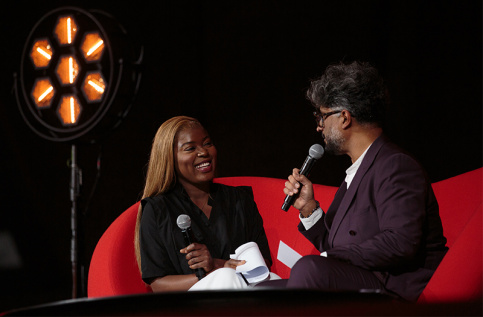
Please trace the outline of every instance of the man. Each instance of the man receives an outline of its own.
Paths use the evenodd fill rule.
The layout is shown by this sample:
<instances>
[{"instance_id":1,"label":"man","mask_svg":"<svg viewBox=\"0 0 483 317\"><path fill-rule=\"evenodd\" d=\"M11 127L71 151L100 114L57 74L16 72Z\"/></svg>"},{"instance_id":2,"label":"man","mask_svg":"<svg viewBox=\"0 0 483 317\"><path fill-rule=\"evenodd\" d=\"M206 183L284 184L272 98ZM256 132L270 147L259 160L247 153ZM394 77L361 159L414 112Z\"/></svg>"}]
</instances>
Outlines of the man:
<instances>
[{"instance_id":1,"label":"man","mask_svg":"<svg viewBox=\"0 0 483 317\"><path fill-rule=\"evenodd\" d=\"M332 290L346 290L379 289L407 300L414 301L419 297L447 250L437 203L429 181L420 165L411 157L393 144L383 135L382 123L385 105L385 86L376 69L366 63L355 62L348 65L342 64L330 66L320 79L312 82L307 94L316 111L317 131L323 134L326 152L338 155L348 155L353 163L346 171L347 175L326 214L322 211L314 197L312 183L295 168L287 183L283 193L297 196L293 206L300 211L299 231L321 251L321 256L304 256L295 265L287 282L286 287L317 288Z\"/></svg>"}]
</instances>

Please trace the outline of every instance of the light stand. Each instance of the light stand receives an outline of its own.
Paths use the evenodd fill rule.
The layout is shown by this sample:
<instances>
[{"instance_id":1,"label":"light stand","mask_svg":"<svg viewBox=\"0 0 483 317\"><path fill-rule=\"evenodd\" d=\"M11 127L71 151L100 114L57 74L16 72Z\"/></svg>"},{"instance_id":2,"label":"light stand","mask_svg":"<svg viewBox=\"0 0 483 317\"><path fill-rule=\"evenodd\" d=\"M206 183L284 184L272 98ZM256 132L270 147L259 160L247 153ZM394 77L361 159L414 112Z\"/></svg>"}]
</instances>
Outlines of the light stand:
<instances>
[{"instance_id":1,"label":"light stand","mask_svg":"<svg viewBox=\"0 0 483 317\"><path fill-rule=\"evenodd\" d=\"M72 144L71 147L70 176L70 190L71 212L71 259L72 279L73 283L72 288L72 298L78 298L78 224L77 201L80 194L80 187L82 182L81 175L81 171L78 166L77 161L77 148L75 144Z\"/></svg>"}]
</instances>

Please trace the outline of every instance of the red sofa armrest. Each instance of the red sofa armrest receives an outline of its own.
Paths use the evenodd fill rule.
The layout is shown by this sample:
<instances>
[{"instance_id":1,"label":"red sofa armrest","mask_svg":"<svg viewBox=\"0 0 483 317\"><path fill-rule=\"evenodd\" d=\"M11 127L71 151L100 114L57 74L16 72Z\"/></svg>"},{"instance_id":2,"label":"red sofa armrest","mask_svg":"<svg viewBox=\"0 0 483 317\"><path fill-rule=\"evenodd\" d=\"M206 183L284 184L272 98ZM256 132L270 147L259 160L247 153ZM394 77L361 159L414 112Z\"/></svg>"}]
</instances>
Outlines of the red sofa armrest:
<instances>
[{"instance_id":1,"label":"red sofa armrest","mask_svg":"<svg viewBox=\"0 0 483 317\"><path fill-rule=\"evenodd\" d=\"M483 278L482 271L483 267L482 240L482 209L480 205L464 229L445 256L429 282L417 302L461 302L466 301L481 300L483 295L482 285Z\"/></svg>"},{"instance_id":2,"label":"red sofa armrest","mask_svg":"<svg viewBox=\"0 0 483 317\"><path fill-rule=\"evenodd\" d=\"M88 297L98 297L133 294L146 293L150 292L150 288L143 282L135 259L134 246L134 232L139 202L137 202L125 211L112 223L101 237L93 253L90 264L88 278Z\"/></svg>"}]
</instances>

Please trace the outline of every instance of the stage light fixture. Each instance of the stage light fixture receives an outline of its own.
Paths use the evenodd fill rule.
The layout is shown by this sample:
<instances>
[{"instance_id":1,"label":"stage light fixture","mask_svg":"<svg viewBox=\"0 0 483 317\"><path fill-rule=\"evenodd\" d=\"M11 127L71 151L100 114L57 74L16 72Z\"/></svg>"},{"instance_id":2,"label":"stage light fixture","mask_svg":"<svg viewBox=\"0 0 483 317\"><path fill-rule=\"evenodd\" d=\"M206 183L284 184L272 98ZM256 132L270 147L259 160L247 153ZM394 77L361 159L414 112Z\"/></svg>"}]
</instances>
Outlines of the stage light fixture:
<instances>
[{"instance_id":1,"label":"stage light fixture","mask_svg":"<svg viewBox=\"0 0 483 317\"><path fill-rule=\"evenodd\" d=\"M72 295L74 299L78 295L77 228L77 200L80 195L81 173L77 163L77 142L95 142L101 137L116 128L127 115L137 94L141 78L141 67L143 56L143 47L128 36L126 30L110 14L97 10L88 11L75 7L63 7L48 12L35 24L26 41L22 53L19 73L14 74L14 90L19 110L25 122L36 134L50 141L71 142L70 168L71 230Z\"/></svg>"},{"instance_id":2,"label":"stage light fixture","mask_svg":"<svg viewBox=\"0 0 483 317\"><path fill-rule=\"evenodd\" d=\"M107 132L118 126L130 110L138 89L141 76L140 65L142 61L143 49L141 45L137 45L127 34L124 28L109 14L96 10L87 11L76 7L63 7L49 12L38 21L27 38L22 55L19 74L16 75L15 88L18 106L25 121L31 129L42 137L54 141L71 141L79 139L92 142ZM74 101L74 116L68 115L70 102L64 101L72 97ZM117 95L121 89L122 96Z\"/></svg>"}]
</instances>

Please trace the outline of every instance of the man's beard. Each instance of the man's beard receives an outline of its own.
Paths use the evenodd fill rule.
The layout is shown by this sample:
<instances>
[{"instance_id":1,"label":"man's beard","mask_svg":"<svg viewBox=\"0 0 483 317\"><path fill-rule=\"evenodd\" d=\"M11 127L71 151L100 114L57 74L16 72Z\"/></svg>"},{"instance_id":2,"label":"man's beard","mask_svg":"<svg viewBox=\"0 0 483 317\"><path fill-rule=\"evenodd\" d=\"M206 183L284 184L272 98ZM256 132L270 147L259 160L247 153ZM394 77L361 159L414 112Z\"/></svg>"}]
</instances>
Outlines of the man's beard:
<instances>
[{"instance_id":1,"label":"man's beard","mask_svg":"<svg viewBox=\"0 0 483 317\"><path fill-rule=\"evenodd\" d=\"M325 144L325 150L326 152L331 154L338 155L344 154L343 149L342 151L342 146L345 141L345 140L341 132L333 127L329 129L325 135L323 135Z\"/></svg>"}]
</instances>

